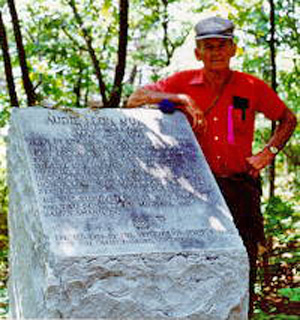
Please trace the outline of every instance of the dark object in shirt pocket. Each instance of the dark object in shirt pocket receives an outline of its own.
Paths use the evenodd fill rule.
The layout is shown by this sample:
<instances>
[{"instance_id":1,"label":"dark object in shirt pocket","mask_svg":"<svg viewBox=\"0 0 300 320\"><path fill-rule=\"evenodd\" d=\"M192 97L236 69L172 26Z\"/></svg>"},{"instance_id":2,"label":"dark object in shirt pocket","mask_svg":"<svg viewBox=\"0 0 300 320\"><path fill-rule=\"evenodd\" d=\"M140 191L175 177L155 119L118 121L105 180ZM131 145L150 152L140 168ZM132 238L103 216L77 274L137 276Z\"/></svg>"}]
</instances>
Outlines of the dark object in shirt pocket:
<instances>
[{"instance_id":1,"label":"dark object in shirt pocket","mask_svg":"<svg viewBox=\"0 0 300 320\"><path fill-rule=\"evenodd\" d=\"M249 100L247 98L243 98L238 96L233 96L233 106L235 110L241 110L241 120L244 121L246 120L246 111L249 107Z\"/></svg>"}]
</instances>

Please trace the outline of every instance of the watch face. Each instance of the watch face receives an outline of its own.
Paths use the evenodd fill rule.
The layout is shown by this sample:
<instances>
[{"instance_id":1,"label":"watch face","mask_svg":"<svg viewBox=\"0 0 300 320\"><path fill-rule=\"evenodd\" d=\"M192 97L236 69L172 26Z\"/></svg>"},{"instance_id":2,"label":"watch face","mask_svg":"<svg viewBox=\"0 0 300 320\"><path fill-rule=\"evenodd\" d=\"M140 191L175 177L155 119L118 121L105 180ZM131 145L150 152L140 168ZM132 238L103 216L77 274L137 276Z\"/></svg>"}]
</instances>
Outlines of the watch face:
<instances>
[{"instance_id":1,"label":"watch face","mask_svg":"<svg viewBox=\"0 0 300 320\"><path fill-rule=\"evenodd\" d=\"M277 154L279 150L278 149L278 148L274 146L270 146L269 149L273 154Z\"/></svg>"}]
</instances>

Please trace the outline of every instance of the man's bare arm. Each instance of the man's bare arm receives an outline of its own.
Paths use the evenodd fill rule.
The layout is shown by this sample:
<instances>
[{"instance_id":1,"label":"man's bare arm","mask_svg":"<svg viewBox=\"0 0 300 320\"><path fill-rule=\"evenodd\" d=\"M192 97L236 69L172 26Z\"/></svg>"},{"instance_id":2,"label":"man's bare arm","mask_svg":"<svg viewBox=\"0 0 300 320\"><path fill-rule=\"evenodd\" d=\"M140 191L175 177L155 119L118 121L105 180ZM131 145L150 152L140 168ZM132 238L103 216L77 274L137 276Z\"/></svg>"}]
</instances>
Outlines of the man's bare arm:
<instances>
[{"instance_id":1,"label":"man's bare arm","mask_svg":"<svg viewBox=\"0 0 300 320\"><path fill-rule=\"evenodd\" d=\"M279 119L279 123L275 130L266 147L258 154L246 159L251 167L249 173L254 176L257 175L260 170L264 168L268 165L271 164L275 156L269 149L271 146L276 147L279 151L283 148L291 136L297 124L297 120L295 116L290 109L286 109L283 114L281 118Z\"/></svg>"},{"instance_id":2,"label":"man's bare arm","mask_svg":"<svg viewBox=\"0 0 300 320\"><path fill-rule=\"evenodd\" d=\"M156 104L160 102L164 99L168 99L170 101L175 103L176 104L183 104L182 97L182 95L178 94L167 93L149 90L141 88L137 90L129 97L127 104L127 107L132 108L147 104Z\"/></svg>"},{"instance_id":3,"label":"man's bare arm","mask_svg":"<svg viewBox=\"0 0 300 320\"><path fill-rule=\"evenodd\" d=\"M126 107L133 108L141 106L147 104L159 104L162 100L166 99L174 103L180 107L177 107L190 115L192 119L192 128L196 131L201 130L205 126L205 122L204 115L200 108L196 104L193 99L191 99L189 95L183 94L179 94L167 93L140 88L133 93L129 98Z\"/></svg>"}]
</instances>

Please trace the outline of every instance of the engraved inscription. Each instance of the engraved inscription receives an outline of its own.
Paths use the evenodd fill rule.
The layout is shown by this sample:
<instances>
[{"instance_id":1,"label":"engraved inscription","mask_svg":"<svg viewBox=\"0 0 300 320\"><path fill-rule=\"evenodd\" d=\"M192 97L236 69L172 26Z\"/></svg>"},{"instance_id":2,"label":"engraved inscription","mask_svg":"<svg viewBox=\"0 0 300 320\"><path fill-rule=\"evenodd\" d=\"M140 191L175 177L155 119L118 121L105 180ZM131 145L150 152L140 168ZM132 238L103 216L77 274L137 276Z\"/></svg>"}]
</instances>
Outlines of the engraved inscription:
<instances>
[{"instance_id":1,"label":"engraved inscription","mask_svg":"<svg viewBox=\"0 0 300 320\"><path fill-rule=\"evenodd\" d=\"M130 232L125 232L118 234L93 233L61 234L56 234L56 241L61 242L67 242L80 241L94 245L111 245L130 244L161 243L165 243L174 241L178 241L184 249L185 247L192 248L202 248L204 245L204 238L207 241L215 240L216 234L211 230L206 229L194 230L192 229L183 231L175 229L171 230L167 230L157 231L153 230L149 231L142 231L137 234ZM221 238L224 234L220 233L217 238Z\"/></svg>"},{"instance_id":2,"label":"engraved inscription","mask_svg":"<svg viewBox=\"0 0 300 320\"><path fill-rule=\"evenodd\" d=\"M52 125L57 124L69 125L73 126L71 138L49 138L35 134L27 136L29 150L35 164L35 171L38 185L50 200L66 198L66 195L82 195L89 194L98 199L96 205L115 207L148 206L166 206L183 205L192 203L196 191L203 192L204 185L200 183L199 179L193 179L194 173L191 163L196 160L196 153L195 146L182 138L176 146L157 147L144 137L145 128L135 119L125 119L115 122L107 118L98 118L79 123L77 118L62 116L48 116L48 123ZM56 216L63 215L65 202L55 208ZM182 181L189 181L192 185L188 188L182 185ZM137 188L144 191L137 194L132 194ZM70 210L67 215L76 214L77 210ZM97 134L104 128L105 137ZM136 136L132 143L132 135ZM104 201L99 201L100 197Z\"/></svg>"},{"instance_id":3,"label":"engraved inscription","mask_svg":"<svg viewBox=\"0 0 300 320\"><path fill-rule=\"evenodd\" d=\"M182 230L167 227L167 215L155 209L169 209L191 206L198 201L214 199L214 187L205 181L205 174L196 177L200 161L197 146L183 129L175 130L161 124L154 128L135 118L122 115L116 118L103 116L99 113L95 116L75 116L61 112L49 111L44 125L56 134L46 134L32 130L25 137L29 153L32 160L36 183L45 217L52 221L79 221L80 227L75 233L65 234L61 225L55 233L56 243L79 243L85 246L104 245L170 243L177 241L184 248L202 248L204 244L202 238L216 237L209 234L209 230Z\"/></svg>"}]
</instances>

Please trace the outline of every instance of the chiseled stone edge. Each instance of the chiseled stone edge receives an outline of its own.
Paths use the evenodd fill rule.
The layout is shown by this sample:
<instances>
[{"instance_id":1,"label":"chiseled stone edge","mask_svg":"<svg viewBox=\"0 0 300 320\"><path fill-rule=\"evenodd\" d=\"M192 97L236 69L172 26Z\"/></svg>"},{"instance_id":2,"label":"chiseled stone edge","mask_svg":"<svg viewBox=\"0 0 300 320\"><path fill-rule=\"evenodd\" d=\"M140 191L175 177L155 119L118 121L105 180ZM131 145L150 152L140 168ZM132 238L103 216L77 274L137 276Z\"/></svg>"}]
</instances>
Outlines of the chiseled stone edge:
<instances>
[{"instance_id":1,"label":"chiseled stone edge","mask_svg":"<svg viewBox=\"0 0 300 320\"><path fill-rule=\"evenodd\" d=\"M45 301L43 301L43 292L47 282L48 256L50 255L49 248L49 239L43 232L42 222L40 216L40 211L38 199L37 187L34 182L33 173L28 162L28 151L24 142L24 137L18 121L20 114L18 109L13 109L11 119L9 131L8 155L8 182L10 190L9 224L10 240L10 273L9 286L10 308L10 318L29 318L40 317L40 315L45 308Z\"/></svg>"}]
</instances>

